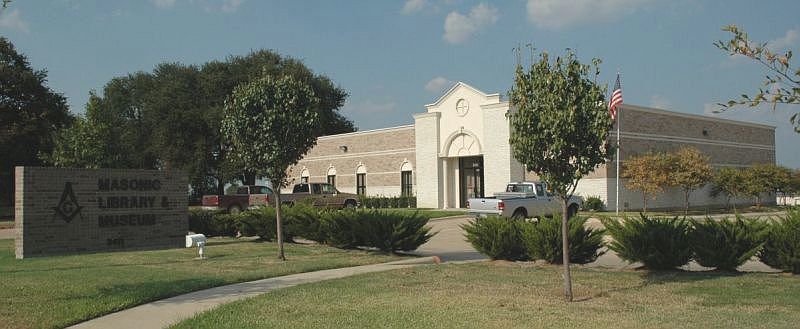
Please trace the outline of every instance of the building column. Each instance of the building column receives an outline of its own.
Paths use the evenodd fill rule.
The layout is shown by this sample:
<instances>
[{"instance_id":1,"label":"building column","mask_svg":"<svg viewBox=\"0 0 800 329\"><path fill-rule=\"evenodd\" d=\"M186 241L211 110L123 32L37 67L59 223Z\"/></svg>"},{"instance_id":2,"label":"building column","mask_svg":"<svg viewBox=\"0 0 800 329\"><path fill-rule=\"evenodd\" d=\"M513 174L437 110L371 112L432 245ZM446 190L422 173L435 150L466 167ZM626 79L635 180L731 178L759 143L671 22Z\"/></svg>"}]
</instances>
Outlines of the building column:
<instances>
[{"instance_id":1,"label":"building column","mask_svg":"<svg viewBox=\"0 0 800 329\"><path fill-rule=\"evenodd\" d=\"M441 159L443 172L442 178L443 201L442 205L444 209L451 208L450 199L450 188L449 190L450 182L450 169L448 165L448 158L445 157Z\"/></svg>"},{"instance_id":2,"label":"building column","mask_svg":"<svg viewBox=\"0 0 800 329\"><path fill-rule=\"evenodd\" d=\"M439 122L441 113L435 112L414 115L415 123L415 151L417 174L417 201L418 207L425 208L440 208L443 206L442 175L442 164L439 158Z\"/></svg>"}]
</instances>

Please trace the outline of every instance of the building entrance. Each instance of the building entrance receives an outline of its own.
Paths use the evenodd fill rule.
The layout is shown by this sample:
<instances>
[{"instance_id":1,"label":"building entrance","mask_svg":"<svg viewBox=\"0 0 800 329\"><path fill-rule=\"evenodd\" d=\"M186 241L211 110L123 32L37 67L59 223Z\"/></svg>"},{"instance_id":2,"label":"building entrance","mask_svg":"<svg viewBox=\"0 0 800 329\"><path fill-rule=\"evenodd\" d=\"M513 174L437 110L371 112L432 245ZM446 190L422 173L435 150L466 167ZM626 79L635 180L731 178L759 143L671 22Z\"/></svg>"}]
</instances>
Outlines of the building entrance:
<instances>
[{"instance_id":1,"label":"building entrance","mask_svg":"<svg viewBox=\"0 0 800 329\"><path fill-rule=\"evenodd\" d=\"M459 158L459 164L460 182L459 186L460 192L460 207L465 209L467 200L470 198L480 198L484 197L484 185L483 162L483 156L476 156L474 157L463 157Z\"/></svg>"}]
</instances>

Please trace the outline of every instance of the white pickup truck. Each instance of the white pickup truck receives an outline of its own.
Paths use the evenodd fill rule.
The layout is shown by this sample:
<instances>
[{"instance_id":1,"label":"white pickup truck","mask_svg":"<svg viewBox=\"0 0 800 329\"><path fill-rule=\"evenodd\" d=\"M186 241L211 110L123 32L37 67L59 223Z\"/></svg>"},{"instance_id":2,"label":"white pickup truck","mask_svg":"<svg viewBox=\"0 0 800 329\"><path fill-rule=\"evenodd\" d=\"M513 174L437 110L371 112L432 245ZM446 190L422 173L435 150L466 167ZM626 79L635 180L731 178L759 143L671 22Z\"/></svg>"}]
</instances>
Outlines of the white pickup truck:
<instances>
[{"instance_id":1,"label":"white pickup truck","mask_svg":"<svg viewBox=\"0 0 800 329\"><path fill-rule=\"evenodd\" d=\"M468 210L468 214L476 216L498 215L506 217L519 218L527 218L547 216L560 213L562 212L562 206L561 199L547 192L547 184L542 182L512 182L507 185L505 192L496 192L494 197L484 198L473 198L468 200L467 204ZM578 196L574 196L569 200L568 211L570 216L576 214L583 202L582 198Z\"/></svg>"}]
</instances>

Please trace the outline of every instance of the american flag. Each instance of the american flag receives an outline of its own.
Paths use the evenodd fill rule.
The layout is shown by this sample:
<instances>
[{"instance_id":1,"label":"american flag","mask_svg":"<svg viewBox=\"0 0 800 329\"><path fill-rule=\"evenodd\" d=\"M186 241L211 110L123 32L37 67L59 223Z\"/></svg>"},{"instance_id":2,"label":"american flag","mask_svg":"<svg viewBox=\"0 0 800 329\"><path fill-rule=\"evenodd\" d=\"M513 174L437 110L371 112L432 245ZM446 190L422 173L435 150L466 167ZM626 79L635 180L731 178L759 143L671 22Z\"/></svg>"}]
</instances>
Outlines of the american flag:
<instances>
[{"instance_id":1,"label":"american flag","mask_svg":"<svg viewBox=\"0 0 800 329\"><path fill-rule=\"evenodd\" d=\"M623 100L621 88L619 74L617 74L615 85L611 97L609 105L609 112L612 118L612 119L616 119L617 113L617 106L623 103Z\"/></svg>"}]
</instances>

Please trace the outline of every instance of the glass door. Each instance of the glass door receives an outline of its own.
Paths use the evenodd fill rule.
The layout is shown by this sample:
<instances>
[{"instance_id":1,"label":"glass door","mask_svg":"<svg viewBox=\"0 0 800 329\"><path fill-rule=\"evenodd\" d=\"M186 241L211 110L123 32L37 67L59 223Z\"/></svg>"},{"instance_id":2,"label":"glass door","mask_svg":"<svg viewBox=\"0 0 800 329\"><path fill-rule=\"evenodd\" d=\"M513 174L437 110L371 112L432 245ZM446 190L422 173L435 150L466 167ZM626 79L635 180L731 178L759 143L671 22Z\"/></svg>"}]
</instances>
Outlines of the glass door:
<instances>
[{"instance_id":1,"label":"glass door","mask_svg":"<svg viewBox=\"0 0 800 329\"><path fill-rule=\"evenodd\" d=\"M483 166L483 157L465 157L459 159L460 183L460 207L465 209L467 200L471 198L480 198L484 197Z\"/></svg>"}]
</instances>

